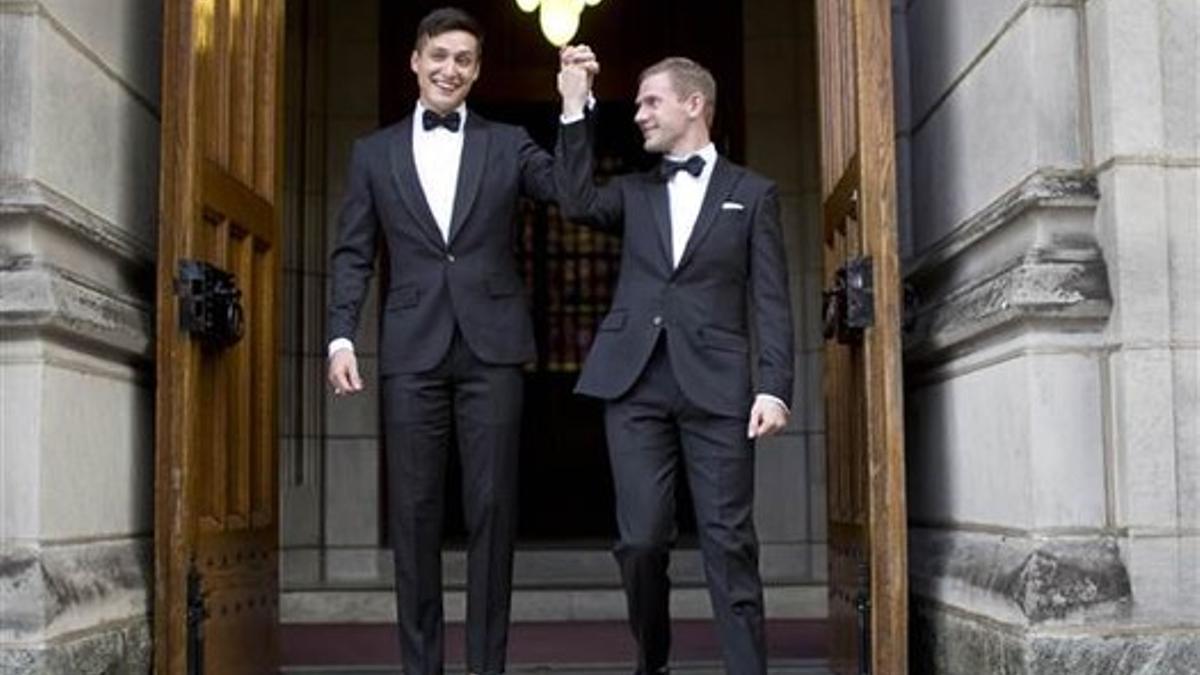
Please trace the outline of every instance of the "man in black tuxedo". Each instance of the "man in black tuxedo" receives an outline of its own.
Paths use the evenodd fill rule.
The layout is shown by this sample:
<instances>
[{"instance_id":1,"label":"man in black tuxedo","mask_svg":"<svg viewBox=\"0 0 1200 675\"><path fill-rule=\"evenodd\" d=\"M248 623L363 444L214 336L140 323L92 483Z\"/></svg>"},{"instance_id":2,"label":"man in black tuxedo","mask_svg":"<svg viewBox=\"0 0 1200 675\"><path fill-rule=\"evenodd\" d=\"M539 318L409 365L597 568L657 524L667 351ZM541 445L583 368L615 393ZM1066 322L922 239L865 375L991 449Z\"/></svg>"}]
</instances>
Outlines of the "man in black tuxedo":
<instances>
[{"instance_id":1,"label":"man in black tuxedo","mask_svg":"<svg viewBox=\"0 0 1200 675\"><path fill-rule=\"evenodd\" d=\"M355 142L331 265L332 285L328 379L338 396L363 390L352 342L380 240L384 241L390 275L383 297L379 374L388 463L390 536L394 548L398 619L404 672L409 675L442 673L443 621L440 554L444 480L451 427L454 423L463 470L464 511L468 531L467 666L471 673L494 674L504 672L509 615L523 381L521 366L536 354L522 278L514 262L515 206L520 194L543 200L553 198L552 159L519 128L487 121L467 108L464 101L480 73L482 32L476 20L458 9L439 9L420 22L410 63L420 91L414 115Z\"/></svg>"},{"instance_id":2,"label":"man in black tuxedo","mask_svg":"<svg viewBox=\"0 0 1200 675\"><path fill-rule=\"evenodd\" d=\"M717 85L708 71L689 59L667 58L641 74L634 120L643 133L645 150L666 155L660 167L646 174L621 176L602 187L595 187L589 121L565 122L581 116L589 89L589 70L574 63L593 64L596 58L585 45L564 50L559 82L564 114L555 161L560 206L571 220L624 234L619 278L611 309L600 324L576 390L605 400L606 431L616 492L620 540L615 550L626 592L631 626L639 647L638 673L666 672L670 647L668 555L675 536L675 484L681 470L691 490L707 580L728 674L766 674L763 601L753 517L754 439L779 431L787 422L793 379L793 328L776 187L772 182L717 155L709 136ZM752 368L751 334L756 335L756 368Z\"/></svg>"}]
</instances>

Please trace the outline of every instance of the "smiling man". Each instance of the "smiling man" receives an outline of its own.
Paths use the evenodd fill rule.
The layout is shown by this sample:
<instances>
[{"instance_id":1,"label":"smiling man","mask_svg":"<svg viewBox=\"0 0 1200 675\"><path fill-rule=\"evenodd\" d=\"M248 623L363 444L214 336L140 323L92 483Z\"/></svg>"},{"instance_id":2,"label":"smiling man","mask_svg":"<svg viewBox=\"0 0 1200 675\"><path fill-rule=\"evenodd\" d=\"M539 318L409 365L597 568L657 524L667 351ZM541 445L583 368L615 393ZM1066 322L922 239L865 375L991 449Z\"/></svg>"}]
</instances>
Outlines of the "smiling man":
<instances>
[{"instance_id":1,"label":"smiling man","mask_svg":"<svg viewBox=\"0 0 1200 675\"><path fill-rule=\"evenodd\" d=\"M717 86L709 71L688 58L668 58L647 68L639 78L635 118L648 152L664 155L661 165L648 173L619 176L598 188L593 182L593 156L588 121L580 121L590 87L589 73L576 63L595 64L591 50L582 45L563 50L559 80L564 109L556 165L560 206L571 220L622 234L622 266L611 308L600 324L575 391L605 400L605 424L616 495L619 541L615 550L627 597L630 624L638 646L637 674L667 673L670 645L668 561L676 530L675 490L681 474L691 490L706 577L728 675L766 675L764 610L754 519L754 440L780 431L787 423L793 383L793 326L777 193L774 183L720 156L710 138Z\"/></svg>"},{"instance_id":2,"label":"smiling man","mask_svg":"<svg viewBox=\"0 0 1200 675\"><path fill-rule=\"evenodd\" d=\"M487 121L467 108L466 99L481 70L483 34L475 19L457 9L439 9L420 21L410 64L420 92L413 115L354 143L332 262L328 379L336 395L351 395L364 389L352 343L380 241L385 241L390 277L383 298L379 372L389 485L389 527L394 549L399 630L404 674L429 675L442 672L443 628L440 549L442 533L444 475L453 425L463 468L465 518L468 531L467 656L470 673L489 674L504 672L508 625L515 521L517 464L523 388L522 365L536 355L533 332L522 279L512 254L517 196L549 199L553 196L552 159L519 128Z\"/></svg>"}]
</instances>

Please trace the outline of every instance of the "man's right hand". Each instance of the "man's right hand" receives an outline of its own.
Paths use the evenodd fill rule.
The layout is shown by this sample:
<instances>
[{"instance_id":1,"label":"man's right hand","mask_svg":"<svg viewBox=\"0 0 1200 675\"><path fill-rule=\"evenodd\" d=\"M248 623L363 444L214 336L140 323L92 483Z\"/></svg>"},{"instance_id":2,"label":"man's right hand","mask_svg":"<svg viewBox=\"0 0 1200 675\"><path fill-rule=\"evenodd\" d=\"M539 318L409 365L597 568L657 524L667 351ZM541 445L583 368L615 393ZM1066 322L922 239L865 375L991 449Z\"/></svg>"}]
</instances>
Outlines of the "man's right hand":
<instances>
[{"instance_id":1,"label":"man's right hand","mask_svg":"<svg viewBox=\"0 0 1200 675\"><path fill-rule=\"evenodd\" d=\"M569 45L560 50L560 70L558 76L558 87L563 103L562 113L566 117L572 117L582 114L591 91L593 78L599 71L599 64L592 50L586 45Z\"/></svg>"},{"instance_id":2,"label":"man's right hand","mask_svg":"<svg viewBox=\"0 0 1200 675\"><path fill-rule=\"evenodd\" d=\"M359 373L355 354L352 349L344 348L336 351L329 359L328 379L336 395L340 396L353 394L363 390L363 384Z\"/></svg>"}]
</instances>

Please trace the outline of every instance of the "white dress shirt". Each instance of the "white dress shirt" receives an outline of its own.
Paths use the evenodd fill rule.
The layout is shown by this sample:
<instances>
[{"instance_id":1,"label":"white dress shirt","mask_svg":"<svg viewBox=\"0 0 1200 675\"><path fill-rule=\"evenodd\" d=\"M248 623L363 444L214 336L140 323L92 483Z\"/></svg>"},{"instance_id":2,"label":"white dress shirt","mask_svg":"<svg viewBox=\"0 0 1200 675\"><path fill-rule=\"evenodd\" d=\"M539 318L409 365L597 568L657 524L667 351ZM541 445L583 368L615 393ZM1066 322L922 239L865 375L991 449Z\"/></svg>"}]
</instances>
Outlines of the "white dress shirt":
<instances>
[{"instance_id":1,"label":"white dress shirt","mask_svg":"<svg viewBox=\"0 0 1200 675\"><path fill-rule=\"evenodd\" d=\"M420 186L444 240L448 241L463 146L464 132L467 119L466 105L461 103L457 110L461 118L459 132L453 132L441 126L426 131L423 125L423 119L426 108L418 101L412 122L413 155Z\"/></svg>"},{"instance_id":2,"label":"white dress shirt","mask_svg":"<svg viewBox=\"0 0 1200 675\"><path fill-rule=\"evenodd\" d=\"M694 228L718 157L714 144L710 143L692 154L701 156L705 163L699 176L693 176L685 170L676 171L667 183L671 224L673 266L678 266ZM683 161L692 155L679 157L667 154L666 159L677 161Z\"/></svg>"}]
</instances>

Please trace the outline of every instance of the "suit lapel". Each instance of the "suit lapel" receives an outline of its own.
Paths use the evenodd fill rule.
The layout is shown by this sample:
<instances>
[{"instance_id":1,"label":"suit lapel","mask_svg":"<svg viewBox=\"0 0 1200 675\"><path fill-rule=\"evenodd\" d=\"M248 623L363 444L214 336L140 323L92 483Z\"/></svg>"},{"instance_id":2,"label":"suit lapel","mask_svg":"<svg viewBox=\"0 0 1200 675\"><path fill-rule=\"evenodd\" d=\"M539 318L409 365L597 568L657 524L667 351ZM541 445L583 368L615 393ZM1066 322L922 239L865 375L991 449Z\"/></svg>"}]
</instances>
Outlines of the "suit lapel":
<instances>
[{"instance_id":1,"label":"suit lapel","mask_svg":"<svg viewBox=\"0 0 1200 675\"><path fill-rule=\"evenodd\" d=\"M412 116L410 115L398 124L397 136L392 144L392 166L395 182L403 204L410 214L417 230L421 231L438 250L446 248L442 236L422 190L413 155Z\"/></svg>"},{"instance_id":2,"label":"suit lapel","mask_svg":"<svg viewBox=\"0 0 1200 675\"><path fill-rule=\"evenodd\" d=\"M447 239L451 244L458 234L471 210L481 185L485 161L487 156L489 135L487 131L487 125L476 114L472 113L467 116L464 132L463 147L449 232Z\"/></svg>"},{"instance_id":3,"label":"suit lapel","mask_svg":"<svg viewBox=\"0 0 1200 675\"><path fill-rule=\"evenodd\" d=\"M649 174L645 184L645 194L652 212L663 256L669 269L673 265L672 250L672 243L668 188L666 182L658 178L657 174Z\"/></svg>"},{"instance_id":4,"label":"suit lapel","mask_svg":"<svg viewBox=\"0 0 1200 675\"><path fill-rule=\"evenodd\" d=\"M676 270L683 269L712 228L722 203L732 191L740 177L740 173L727 160L718 156L695 225Z\"/></svg>"}]
</instances>

